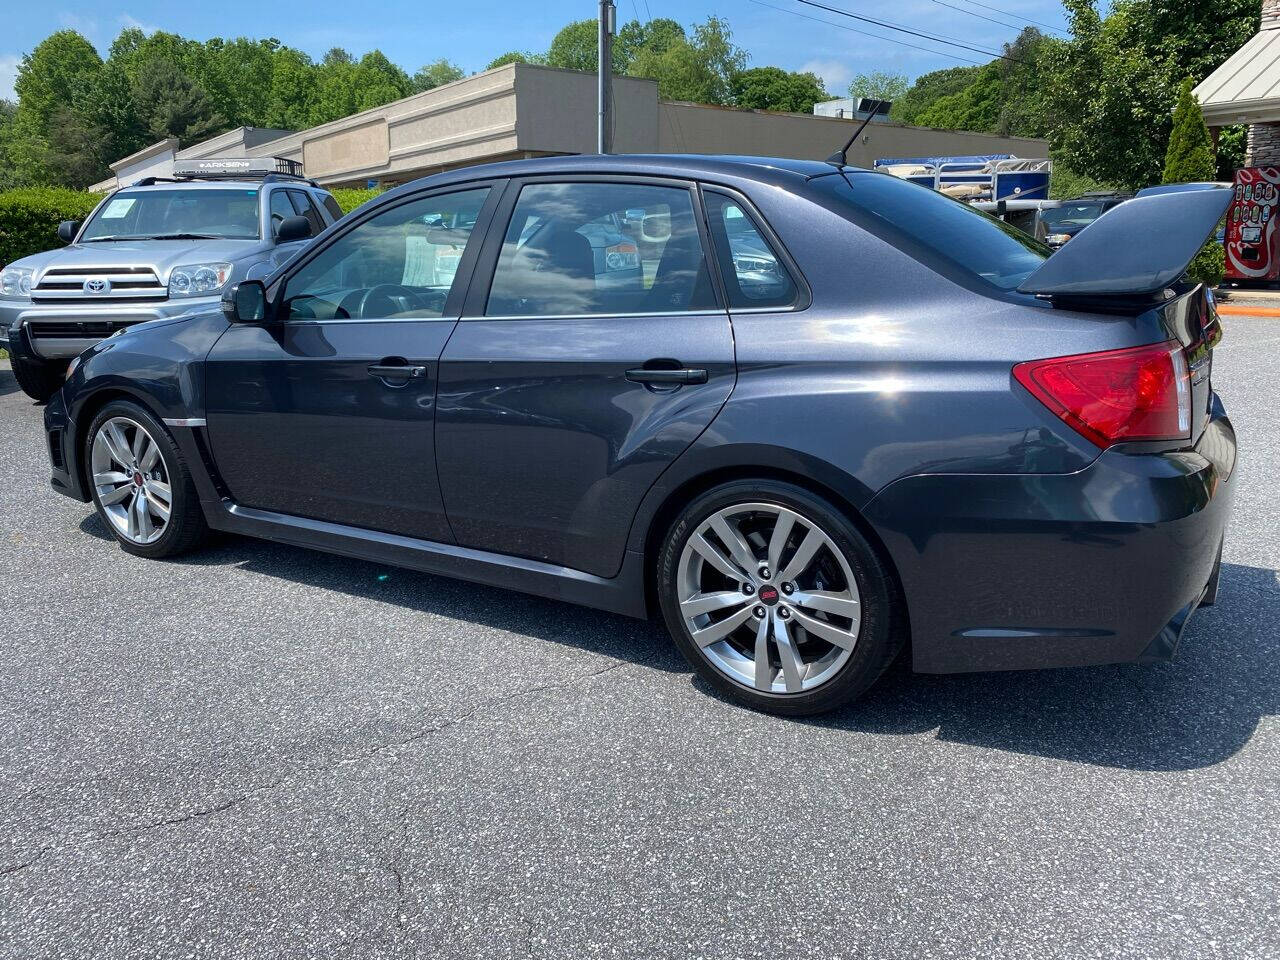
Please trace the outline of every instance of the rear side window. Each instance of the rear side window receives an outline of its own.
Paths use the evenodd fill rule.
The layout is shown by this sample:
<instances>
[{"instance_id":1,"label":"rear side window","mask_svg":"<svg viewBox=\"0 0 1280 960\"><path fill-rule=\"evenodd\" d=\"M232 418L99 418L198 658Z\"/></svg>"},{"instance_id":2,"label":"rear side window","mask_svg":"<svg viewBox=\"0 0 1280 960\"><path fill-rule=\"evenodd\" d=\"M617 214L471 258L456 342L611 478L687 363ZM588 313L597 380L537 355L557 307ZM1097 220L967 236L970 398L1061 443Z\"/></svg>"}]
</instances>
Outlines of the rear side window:
<instances>
[{"instance_id":1,"label":"rear side window","mask_svg":"<svg viewBox=\"0 0 1280 960\"><path fill-rule=\"evenodd\" d=\"M296 190L289 190L289 196L298 214L305 217L311 225L313 236L321 232L325 226L324 219L312 200L304 191Z\"/></svg>"},{"instance_id":2,"label":"rear side window","mask_svg":"<svg viewBox=\"0 0 1280 960\"><path fill-rule=\"evenodd\" d=\"M729 197L709 191L705 194L708 216L730 307L735 308L785 308L795 304L797 297L797 287L774 249L742 206Z\"/></svg>"},{"instance_id":3,"label":"rear side window","mask_svg":"<svg viewBox=\"0 0 1280 960\"><path fill-rule=\"evenodd\" d=\"M1002 290L1013 290L1041 265L1051 251L1041 243L1009 225L931 189L886 174L855 172L828 178L850 202L856 223L926 263L933 256Z\"/></svg>"},{"instance_id":4,"label":"rear side window","mask_svg":"<svg viewBox=\"0 0 1280 960\"><path fill-rule=\"evenodd\" d=\"M332 195L326 193L321 195L323 205L327 211L335 221L342 218L343 213L339 205Z\"/></svg>"},{"instance_id":5,"label":"rear side window","mask_svg":"<svg viewBox=\"0 0 1280 960\"><path fill-rule=\"evenodd\" d=\"M275 190L270 194L269 207L271 227L273 236L277 233L281 224L284 220L297 215L296 211L286 194L286 190Z\"/></svg>"},{"instance_id":6,"label":"rear side window","mask_svg":"<svg viewBox=\"0 0 1280 960\"><path fill-rule=\"evenodd\" d=\"M646 314L715 309L716 303L689 190L648 184L575 182L530 184L522 188L505 235L486 306L486 315L519 317Z\"/></svg>"}]
</instances>

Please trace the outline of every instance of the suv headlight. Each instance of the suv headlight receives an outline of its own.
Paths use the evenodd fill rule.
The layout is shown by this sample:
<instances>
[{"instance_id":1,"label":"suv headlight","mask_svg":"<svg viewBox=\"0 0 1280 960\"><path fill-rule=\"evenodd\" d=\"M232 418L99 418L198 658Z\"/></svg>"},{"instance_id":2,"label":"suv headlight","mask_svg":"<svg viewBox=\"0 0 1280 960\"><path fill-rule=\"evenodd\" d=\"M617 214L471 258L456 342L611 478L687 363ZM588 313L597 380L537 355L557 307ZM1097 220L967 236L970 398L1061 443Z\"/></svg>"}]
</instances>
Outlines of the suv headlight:
<instances>
[{"instance_id":1,"label":"suv headlight","mask_svg":"<svg viewBox=\"0 0 1280 960\"><path fill-rule=\"evenodd\" d=\"M28 299L31 294L34 272L32 268L10 266L0 272L0 296L16 299Z\"/></svg>"},{"instance_id":2,"label":"suv headlight","mask_svg":"<svg viewBox=\"0 0 1280 960\"><path fill-rule=\"evenodd\" d=\"M232 264L223 262L192 264L176 267L169 274L168 289L170 297L204 296L220 291L228 282L232 273Z\"/></svg>"}]
</instances>

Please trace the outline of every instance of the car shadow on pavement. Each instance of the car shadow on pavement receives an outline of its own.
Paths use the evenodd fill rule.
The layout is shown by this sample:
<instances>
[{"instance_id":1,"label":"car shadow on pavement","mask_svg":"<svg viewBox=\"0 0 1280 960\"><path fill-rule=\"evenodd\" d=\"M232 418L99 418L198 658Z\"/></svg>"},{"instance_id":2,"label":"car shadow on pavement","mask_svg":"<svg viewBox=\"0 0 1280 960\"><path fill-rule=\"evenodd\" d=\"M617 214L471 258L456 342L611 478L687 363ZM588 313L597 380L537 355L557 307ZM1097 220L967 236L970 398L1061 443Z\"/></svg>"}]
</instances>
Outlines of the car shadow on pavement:
<instances>
[{"instance_id":1,"label":"car shadow on pavement","mask_svg":"<svg viewBox=\"0 0 1280 960\"><path fill-rule=\"evenodd\" d=\"M0 397L18 392L19 388L15 376L9 366L7 360L0 360Z\"/></svg>"},{"instance_id":2,"label":"car shadow on pavement","mask_svg":"<svg viewBox=\"0 0 1280 960\"><path fill-rule=\"evenodd\" d=\"M1247 744L1262 717L1276 714L1280 705L1280 583L1274 570L1224 563L1218 605L1196 612L1173 663L949 675L913 674L904 657L861 700L836 713L795 722L835 731L890 736L936 733L937 739L1067 761L1138 770L1190 770L1225 761ZM208 548L169 562L198 566L227 566L567 645L686 676L702 693L725 700L692 673L659 625L509 591L264 541L225 535ZM79 524L85 532L104 540L112 539L95 513Z\"/></svg>"},{"instance_id":3,"label":"car shadow on pavement","mask_svg":"<svg viewBox=\"0 0 1280 960\"><path fill-rule=\"evenodd\" d=\"M1148 771L1189 770L1223 762L1245 747L1262 717L1280 713L1280 627L1280 584L1276 570L1224 563L1216 606L1199 610L1191 619L1174 662L1151 665L1125 665L1040 671L945 675L914 674L900 662L861 700L839 712L809 721L817 726L876 734L920 734L936 729L938 739L1080 763Z\"/></svg>"},{"instance_id":4,"label":"car shadow on pavement","mask_svg":"<svg viewBox=\"0 0 1280 960\"><path fill-rule=\"evenodd\" d=\"M553 642L670 672L688 673L688 666L658 624L503 589L253 538L217 534L205 548L164 562L193 566L226 566L366 599L371 599L419 612L446 617ZM105 541L116 543L95 511L78 525L84 532Z\"/></svg>"}]
</instances>

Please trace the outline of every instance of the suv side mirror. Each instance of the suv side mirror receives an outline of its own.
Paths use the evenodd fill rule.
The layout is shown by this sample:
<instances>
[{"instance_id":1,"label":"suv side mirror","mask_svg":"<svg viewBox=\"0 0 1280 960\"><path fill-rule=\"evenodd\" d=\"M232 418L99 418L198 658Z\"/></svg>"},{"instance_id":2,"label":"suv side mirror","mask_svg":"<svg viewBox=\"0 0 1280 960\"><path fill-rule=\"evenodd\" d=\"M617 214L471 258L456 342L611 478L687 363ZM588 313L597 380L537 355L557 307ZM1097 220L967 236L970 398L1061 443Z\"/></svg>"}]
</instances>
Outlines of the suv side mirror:
<instances>
[{"instance_id":1,"label":"suv side mirror","mask_svg":"<svg viewBox=\"0 0 1280 960\"><path fill-rule=\"evenodd\" d=\"M58 237L65 243L69 244L73 242L81 226L81 221L66 220L59 223L57 230Z\"/></svg>"},{"instance_id":2,"label":"suv side mirror","mask_svg":"<svg viewBox=\"0 0 1280 960\"><path fill-rule=\"evenodd\" d=\"M276 239L278 243L287 243L309 238L313 234L310 222L305 216L293 216L282 220L276 230Z\"/></svg>"},{"instance_id":3,"label":"suv side mirror","mask_svg":"<svg viewBox=\"0 0 1280 960\"><path fill-rule=\"evenodd\" d=\"M267 320L269 308L264 284L258 280L245 280L232 286L224 293L221 303L223 313L230 322L248 324L261 323Z\"/></svg>"}]
</instances>

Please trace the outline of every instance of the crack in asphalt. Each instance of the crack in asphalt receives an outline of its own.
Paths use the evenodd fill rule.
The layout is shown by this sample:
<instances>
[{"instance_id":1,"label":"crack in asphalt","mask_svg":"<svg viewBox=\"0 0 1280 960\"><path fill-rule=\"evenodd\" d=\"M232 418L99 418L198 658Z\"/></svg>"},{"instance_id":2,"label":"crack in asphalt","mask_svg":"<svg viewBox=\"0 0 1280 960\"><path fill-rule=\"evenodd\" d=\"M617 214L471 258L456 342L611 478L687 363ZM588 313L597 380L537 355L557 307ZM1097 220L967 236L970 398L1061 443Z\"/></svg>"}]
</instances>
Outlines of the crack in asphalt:
<instances>
[{"instance_id":1,"label":"crack in asphalt","mask_svg":"<svg viewBox=\"0 0 1280 960\"><path fill-rule=\"evenodd\" d=\"M509 693L485 699L459 714L422 729L408 737L375 745L361 751L344 755L310 773L313 777L322 776L350 763L369 759L388 751L410 746L471 719L486 709L540 693L572 687L624 668L644 665L656 659L658 655L656 651L648 657L617 662L561 680L515 690ZM273 781L212 806L138 825L58 838L40 848L36 854L21 863L0 867L0 878L13 875L29 868L60 848L100 842L128 835L138 835L171 826L180 826L230 810L252 798L279 788L289 777L282 775ZM395 880L397 896L397 926L403 928L403 910L404 878L396 861L385 864ZM407 806L400 816L400 847L403 845L409 810ZM34 788L19 796L24 799L38 791Z\"/></svg>"}]
</instances>

